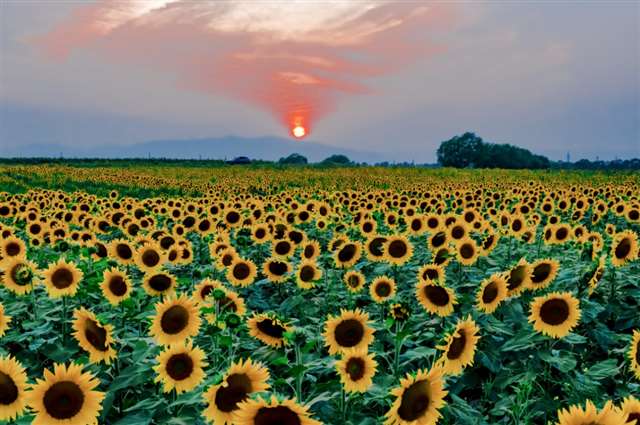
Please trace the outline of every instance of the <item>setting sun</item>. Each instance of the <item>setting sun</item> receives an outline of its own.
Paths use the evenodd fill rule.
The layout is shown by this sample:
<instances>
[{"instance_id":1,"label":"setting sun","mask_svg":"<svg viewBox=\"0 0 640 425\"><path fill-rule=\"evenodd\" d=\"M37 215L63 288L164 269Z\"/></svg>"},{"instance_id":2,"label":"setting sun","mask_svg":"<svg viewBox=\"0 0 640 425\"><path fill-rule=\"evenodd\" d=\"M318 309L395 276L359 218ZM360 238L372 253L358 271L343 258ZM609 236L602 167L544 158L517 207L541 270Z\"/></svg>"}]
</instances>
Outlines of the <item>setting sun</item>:
<instances>
[{"instance_id":1,"label":"setting sun","mask_svg":"<svg viewBox=\"0 0 640 425\"><path fill-rule=\"evenodd\" d=\"M306 134L306 129L302 126L299 125L299 126L294 127L292 130L292 134L297 138L303 138Z\"/></svg>"}]
</instances>

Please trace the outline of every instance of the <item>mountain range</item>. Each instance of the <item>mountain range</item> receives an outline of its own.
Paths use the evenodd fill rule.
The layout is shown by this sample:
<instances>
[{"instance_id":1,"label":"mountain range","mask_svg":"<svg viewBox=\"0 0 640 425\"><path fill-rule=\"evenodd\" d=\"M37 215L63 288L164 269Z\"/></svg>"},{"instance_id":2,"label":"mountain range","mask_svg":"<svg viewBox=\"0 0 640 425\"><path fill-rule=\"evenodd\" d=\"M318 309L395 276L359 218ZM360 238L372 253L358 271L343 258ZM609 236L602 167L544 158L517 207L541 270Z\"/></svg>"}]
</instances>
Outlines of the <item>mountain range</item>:
<instances>
[{"instance_id":1,"label":"mountain range","mask_svg":"<svg viewBox=\"0 0 640 425\"><path fill-rule=\"evenodd\" d=\"M5 146L0 149L0 156L7 158L16 157L112 158L161 158L184 159L229 159L239 156L246 156L252 159L270 160L274 161L294 153L298 153L307 157L310 162L318 162L331 155L338 154L345 155L355 161L373 163L385 160L384 156L378 153L346 149L309 141L294 141L284 138L270 136L251 138L245 138L233 136L227 136L218 138L162 140L154 140L136 144L124 145L105 145L97 147L75 147L53 144L20 144Z\"/></svg>"}]
</instances>

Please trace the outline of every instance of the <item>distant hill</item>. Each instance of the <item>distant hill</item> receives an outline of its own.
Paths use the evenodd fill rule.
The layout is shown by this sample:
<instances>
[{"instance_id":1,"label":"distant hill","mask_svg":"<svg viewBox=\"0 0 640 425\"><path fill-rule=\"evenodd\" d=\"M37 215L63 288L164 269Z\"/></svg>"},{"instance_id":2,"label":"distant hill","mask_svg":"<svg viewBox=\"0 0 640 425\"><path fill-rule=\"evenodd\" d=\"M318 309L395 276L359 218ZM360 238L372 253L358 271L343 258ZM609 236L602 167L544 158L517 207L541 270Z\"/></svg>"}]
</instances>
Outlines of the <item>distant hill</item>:
<instances>
[{"instance_id":1,"label":"distant hill","mask_svg":"<svg viewBox=\"0 0 640 425\"><path fill-rule=\"evenodd\" d=\"M50 144L17 145L5 147L0 153L4 157L39 157L92 158L161 158L184 159L229 159L238 156L246 156L252 159L275 160L296 153L306 156L310 162L316 162L334 154L343 154L355 161L372 163L385 160L382 155L375 153L345 149L307 141L293 141L285 138L273 137L244 138L232 136L218 138L175 140L157 140L128 145L109 145L97 147L74 147Z\"/></svg>"}]
</instances>

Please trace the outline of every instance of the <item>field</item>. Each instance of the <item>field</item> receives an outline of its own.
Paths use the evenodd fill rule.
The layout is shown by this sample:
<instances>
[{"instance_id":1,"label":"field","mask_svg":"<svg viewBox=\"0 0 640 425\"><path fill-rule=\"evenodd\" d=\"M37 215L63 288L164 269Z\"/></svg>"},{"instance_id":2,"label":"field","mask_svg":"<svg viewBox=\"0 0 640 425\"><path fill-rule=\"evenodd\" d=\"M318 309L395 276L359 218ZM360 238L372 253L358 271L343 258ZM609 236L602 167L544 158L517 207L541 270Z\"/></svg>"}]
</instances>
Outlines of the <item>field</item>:
<instances>
[{"instance_id":1,"label":"field","mask_svg":"<svg viewBox=\"0 0 640 425\"><path fill-rule=\"evenodd\" d=\"M620 425L640 419L640 178L639 174L379 168L247 167L140 164L124 167L101 164L0 166L0 423L82 425L95 423L128 425L167 424L309 425L314 424L505 424Z\"/></svg>"}]
</instances>

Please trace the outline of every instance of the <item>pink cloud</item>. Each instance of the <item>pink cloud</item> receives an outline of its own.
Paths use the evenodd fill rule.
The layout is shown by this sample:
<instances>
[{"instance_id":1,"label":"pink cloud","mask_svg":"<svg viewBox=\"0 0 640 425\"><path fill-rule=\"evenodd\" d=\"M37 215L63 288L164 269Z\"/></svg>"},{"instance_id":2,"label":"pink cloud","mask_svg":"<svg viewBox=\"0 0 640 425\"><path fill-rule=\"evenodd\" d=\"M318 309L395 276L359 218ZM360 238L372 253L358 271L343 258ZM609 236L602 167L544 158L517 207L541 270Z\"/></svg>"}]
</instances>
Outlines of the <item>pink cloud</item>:
<instances>
[{"instance_id":1,"label":"pink cloud","mask_svg":"<svg viewBox=\"0 0 640 425\"><path fill-rule=\"evenodd\" d=\"M91 5L79 7L68 20L46 34L35 39L34 44L55 60L64 60L76 51L89 49L103 54L105 60L131 62L176 75L179 86L208 94L229 96L258 106L270 112L290 130L297 125L305 126L308 134L318 120L333 111L340 96L371 93L366 79L391 73L405 67L420 58L427 57L443 49L442 45L428 40L427 36L449 29L455 17L453 5L443 3L423 4L376 1L338 1L334 3L293 2L280 3L232 0L223 2L167 0L145 0L107 1L103 0Z\"/></svg>"}]
</instances>

